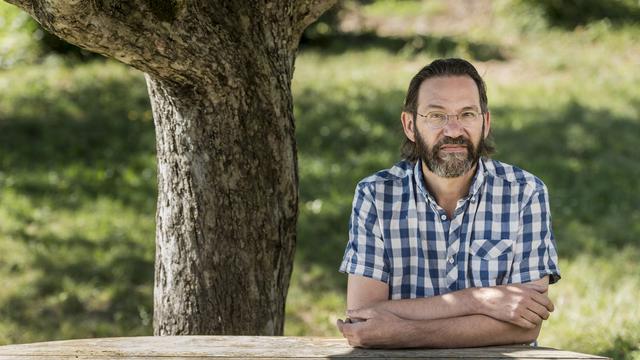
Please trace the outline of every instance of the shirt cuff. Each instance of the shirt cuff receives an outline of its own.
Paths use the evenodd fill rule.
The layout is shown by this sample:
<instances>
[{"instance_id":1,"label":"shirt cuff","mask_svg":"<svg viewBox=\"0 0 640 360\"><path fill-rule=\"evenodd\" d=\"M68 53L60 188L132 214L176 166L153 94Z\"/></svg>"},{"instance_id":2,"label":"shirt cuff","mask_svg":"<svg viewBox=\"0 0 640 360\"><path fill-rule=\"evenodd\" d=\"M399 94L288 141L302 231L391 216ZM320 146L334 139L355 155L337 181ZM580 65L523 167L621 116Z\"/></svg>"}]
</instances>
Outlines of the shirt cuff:
<instances>
[{"instance_id":1,"label":"shirt cuff","mask_svg":"<svg viewBox=\"0 0 640 360\"><path fill-rule=\"evenodd\" d=\"M383 282L389 284L389 274L384 270L345 260L342 263L339 269L339 272L354 275L361 276L369 278Z\"/></svg>"}]
</instances>

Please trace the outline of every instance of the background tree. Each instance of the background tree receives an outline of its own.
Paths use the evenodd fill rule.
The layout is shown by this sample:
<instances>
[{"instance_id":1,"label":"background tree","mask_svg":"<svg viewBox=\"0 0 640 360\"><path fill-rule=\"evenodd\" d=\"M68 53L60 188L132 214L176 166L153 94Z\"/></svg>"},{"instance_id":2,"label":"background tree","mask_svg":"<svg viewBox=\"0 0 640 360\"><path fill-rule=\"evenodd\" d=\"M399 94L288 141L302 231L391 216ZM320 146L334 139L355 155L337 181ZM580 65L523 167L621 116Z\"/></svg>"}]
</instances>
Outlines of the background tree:
<instances>
[{"instance_id":1,"label":"background tree","mask_svg":"<svg viewBox=\"0 0 640 360\"><path fill-rule=\"evenodd\" d=\"M35 18L44 28L68 42L123 62L145 72L156 130L158 171L158 186L154 312L154 334L159 335L188 334L250 334L277 335L283 332L284 310L295 246L298 183L291 84L298 41L304 29L336 0L276 1L195 1L173 0L151 1L58 1L9 0Z\"/></svg>"}]
</instances>

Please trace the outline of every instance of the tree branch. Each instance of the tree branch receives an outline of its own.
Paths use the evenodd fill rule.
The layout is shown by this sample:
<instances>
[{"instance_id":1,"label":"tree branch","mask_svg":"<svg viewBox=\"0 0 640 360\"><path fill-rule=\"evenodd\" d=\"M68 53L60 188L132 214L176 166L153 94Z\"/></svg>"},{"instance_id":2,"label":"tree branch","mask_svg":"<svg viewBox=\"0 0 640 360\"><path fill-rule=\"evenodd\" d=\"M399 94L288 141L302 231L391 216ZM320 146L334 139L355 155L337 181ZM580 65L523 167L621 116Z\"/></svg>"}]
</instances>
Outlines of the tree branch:
<instances>
[{"instance_id":1,"label":"tree branch","mask_svg":"<svg viewBox=\"0 0 640 360\"><path fill-rule=\"evenodd\" d=\"M302 35L303 31L312 23L318 19L323 13L337 3L337 0L298 0L296 4L296 21L293 25L298 39Z\"/></svg>"},{"instance_id":2,"label":"tree branch","mask_svg":"<svg viewBox=\"0 0 640 360\"><path fill-rule=\"evenodd\" d=\"M281 59L288 59L292 71L292 62L303 30L338 0L283 0L272 2L248 0L221 0L217 1L197 0L7 0L29 13L47 30L68 42L93 52L117 59L157 78L183 85L200 83L209 88L212 83L233 83L235 78L242 78L248 67L255 65L250 58L245 60L245 68L228 68L241 54L233 50L239 46L254 46L256 56L272 59L274 63L283 63ZM290 69L281 69L290 76Z\"/></svg>"},{"instance_id":3,"label":"tree branch","mask_svg":"<svg viewBox=\"0 0 640 360\"><path fill-rule=\"evenodd\" d=\"M21 8L27 12L47 30L68 42L93 52L117 59L140 70L168 80L180 81L184 79L188 65L176 60L186 57L183 53L187 48L176 39L174 24L178 22L184 2L169 0L120 1L116 0L8 0L8 2Z\"/></svg>"}]
</instances>

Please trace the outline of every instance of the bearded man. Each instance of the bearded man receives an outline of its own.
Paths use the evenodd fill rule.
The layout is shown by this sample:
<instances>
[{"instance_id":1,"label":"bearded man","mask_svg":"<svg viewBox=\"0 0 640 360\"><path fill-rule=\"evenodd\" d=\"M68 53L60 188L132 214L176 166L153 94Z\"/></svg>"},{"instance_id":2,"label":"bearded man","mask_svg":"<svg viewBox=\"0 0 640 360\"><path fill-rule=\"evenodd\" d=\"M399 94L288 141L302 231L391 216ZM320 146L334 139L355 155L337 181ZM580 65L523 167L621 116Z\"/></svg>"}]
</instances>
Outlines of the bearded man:
<instances>
[{"instance_id":1,"label":"bearded man","mask_svg":"<svg viewBox=\"0 0 640 360\"><path fill-rule=\"evenodd\" d=\"M556 248L552 230L547 188L539 178L519 168L488 158L493 150L490 141L491 120L484 81L470 62L460 59L439 59L421 69L410 82L401 118L406 140L402 150L404 160L359 182L356 189L349 229L349 238L340 271L348 274L347 320L337 320L337 326L352 346L377 348L442 347L471 347L535 342L543 323L555 308L548 296L548 285L560 280Z\"/></svg>"}]
</instances>

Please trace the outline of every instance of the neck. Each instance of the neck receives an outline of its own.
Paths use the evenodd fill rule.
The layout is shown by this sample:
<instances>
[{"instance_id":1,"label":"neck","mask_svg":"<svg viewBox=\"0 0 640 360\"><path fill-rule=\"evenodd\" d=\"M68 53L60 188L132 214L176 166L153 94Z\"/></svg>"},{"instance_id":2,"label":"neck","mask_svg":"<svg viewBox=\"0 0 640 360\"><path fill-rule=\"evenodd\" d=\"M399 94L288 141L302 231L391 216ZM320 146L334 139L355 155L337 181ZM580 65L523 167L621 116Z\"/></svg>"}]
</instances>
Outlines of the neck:
<instances>
[{"instance_id":1,"label":"neck","mask_svg":"<svg viewBox=\"0 0 640 360\"><path fill-rule=\"evenodd\" d=\"M449 217L451 217L459 200L468 194L471 183L477 167L477 162L471 169L461 176L453 178L447 178L439 176L429 170L424 161L422 163L422 170L425 184L429 192L434 196L436 201L447 213Z\"/></svg>"}]
</instances>

